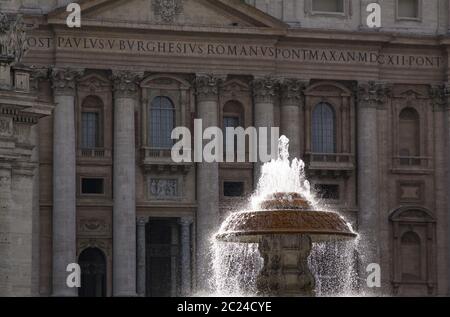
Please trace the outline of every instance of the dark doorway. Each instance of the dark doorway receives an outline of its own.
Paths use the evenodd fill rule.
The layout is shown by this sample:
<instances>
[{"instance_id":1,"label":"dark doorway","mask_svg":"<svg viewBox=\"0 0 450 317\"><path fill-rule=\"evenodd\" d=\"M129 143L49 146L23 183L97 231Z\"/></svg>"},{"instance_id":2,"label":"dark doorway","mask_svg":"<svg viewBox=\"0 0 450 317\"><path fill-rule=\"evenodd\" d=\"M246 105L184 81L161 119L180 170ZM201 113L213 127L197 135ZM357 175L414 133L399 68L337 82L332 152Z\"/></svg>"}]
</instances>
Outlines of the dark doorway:
<instances>
[{"instance_id":1,"label":"dark doorway","mask_svg":"<svg viewBox=\"0 0 450 317\"><path fill-rule=\"evenodd\" d=\"M96 248L88 248L83 250L79 257L79 264L81 268L81 288L79 288L79 297L102 297L106 296L106 259L104 253L100 249Z\"/></svg>"},{"instance_id":2,"label":"dark doorway","mask_svg":"<svg viewBox=\"0 0 450 317\"><path fill-rule=\"evenodd\" d=\"M147 248L146 253L146 295L153 297L167 297L178 295L179 269L178 260L179 251L178 239L178 225L176 220L168 219L155 219L148 222L146 229L146 244Z\"/></svg>"}]
</instances>

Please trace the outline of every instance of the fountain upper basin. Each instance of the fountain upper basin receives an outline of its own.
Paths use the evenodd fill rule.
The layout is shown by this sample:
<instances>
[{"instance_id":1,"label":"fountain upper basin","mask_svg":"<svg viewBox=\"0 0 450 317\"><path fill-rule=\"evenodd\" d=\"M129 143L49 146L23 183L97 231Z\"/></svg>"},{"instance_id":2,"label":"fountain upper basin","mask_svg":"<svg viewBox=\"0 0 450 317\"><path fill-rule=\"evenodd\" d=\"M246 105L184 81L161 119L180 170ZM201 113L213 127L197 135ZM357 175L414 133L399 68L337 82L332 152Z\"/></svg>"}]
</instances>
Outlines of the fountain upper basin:
<instances>
[{"instance_id":1,"label":"fountain upper basin","mask_svg":"<svg viewBox=\"0 0 450 317\"><path fill-rule=\"evenodd\" d=\"M296 193L292 194L278 193L261 203L262 210L238 212L232 214L227 218L222 226L221 231L216 235L216 239L228 242L235 242L256 243L260 241L261 236L280 234L302 234L309 235L314 242L321 241L330 240L330 237L337 239L351 239L357 236L351 229L345 220L338 214L333 212L312 210L306 200L302 198Z\"/></svg>"}]
</instances>

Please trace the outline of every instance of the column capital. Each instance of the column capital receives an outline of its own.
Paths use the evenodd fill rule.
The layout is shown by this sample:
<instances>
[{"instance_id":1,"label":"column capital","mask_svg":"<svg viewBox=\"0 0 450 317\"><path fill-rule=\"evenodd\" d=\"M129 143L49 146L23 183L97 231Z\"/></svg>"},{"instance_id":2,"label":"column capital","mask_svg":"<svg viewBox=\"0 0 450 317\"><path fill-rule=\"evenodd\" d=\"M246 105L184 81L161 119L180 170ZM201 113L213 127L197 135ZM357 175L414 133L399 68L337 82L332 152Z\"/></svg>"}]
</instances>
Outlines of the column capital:
<instances>
[{"instance_id":1,"label":"column capital","mask_svg":"<svg viewBox=\"0 0 450 317\"><path fill-rule=\"evenodd\" d=\"M38 67L33 65L32 67L31 65L30 82L30 90L34 92L37 92L39 88L39 81L41 80L48 79L49 77L49 68L43 67Z\"/></svg>"},{"instance_id":2,"label":"column capital","mask_svg":"<svg viewBox=\"0 0 450 317\"><path fill-rule=\"evenodd\" d=\"M445 83L441 85L434 85L430 87L429 92L432 104L434 110L450 110L450 83Z\"/></svg>"},{"instance_id":3,"label":"column capital","mask_svg":"<svg viewBox=\"0 0 450 317\"><path fill-rule=\"evenodd\" d=\"M201 101L216 101L218 97L219 91L219 86L224 79L224 76L211 74L197 74L195 80L195 85L197 98Z\"/></svg>"},{"instance_id":4,"label":"column capital","mask_svg":"<svg viewBox=\"0 0 450 317\"><path fill-rule=\"evenodd\" d=\"M357 90L357 98L359 103L359 107L368 108L377 108L381 105L386 102L387 98L391 91L390 87L386 83L382 82L377 82L372 81L368 82L359 83Z\"/></svg>"},{"instance_id":5,"label":"column capital","mask_svg":"<svg viewBox=\"0 0 450 317\"><path fill-rule=\"evenodd\" d=\"M116 98L136 98L138 91L138 84L142 79L145 73L141 72L125 71L117 70L113 70L113 75L112 73L111 79L113 83L113 88L114 94Z\"/></svg>"},{"instance_id":6,"label":"column capital","mask_svg":"<svg viewBox=\"0 0 450 317\"><path fill-rule=\"evenodd\" d=\"M194 221L192 217L180 217L178 223L182 226L190 226L193 222Z\"/></svg>"},{"instance_id":7,"label":"column capital","mask_svg":"<svg viewBox=\"0 0 450 317\"><path fill-rule=\"evenodd\" d=\"M279 83L278 79L268 76L260 78L256 78L252 81L253 95L256 103L273 103L277 95L278 89L278 83Z\"/></svg>"},{"instance_id":8,"label":"column capital","mask_svg":"<svg viewBox=\"0 0 450 317\"><path fill-rule=\"evenodd\" d=\"M75 95L76 82L78 78L82 76L83 72L83 69L63 68L53 68L51 73L52 85L53 90L55 95L67 95L71 96Z\"/></svg>"},{"instance_id":9,"label":"column capital","mask_svg":"<svg viewBox=\"0 0 450 317\"><path fill-rule=\"evenodd\" d=\"M146 225L148 221L148 217L137 217L136 222L137 226L144 226Z\"/></svg>"},{"instance_id":10,"label":"column capital","mask_svg":"<svg viewBox=\"0 0 450 317\"><path fill-rule=\"evenodd\" d=\"M282 80L281 85L282 101L281 106L302 106L303 102L302 98L303 96L303 92L307 84L306 82L298 79L287 78Z\"/></svg>"}]
</instances>

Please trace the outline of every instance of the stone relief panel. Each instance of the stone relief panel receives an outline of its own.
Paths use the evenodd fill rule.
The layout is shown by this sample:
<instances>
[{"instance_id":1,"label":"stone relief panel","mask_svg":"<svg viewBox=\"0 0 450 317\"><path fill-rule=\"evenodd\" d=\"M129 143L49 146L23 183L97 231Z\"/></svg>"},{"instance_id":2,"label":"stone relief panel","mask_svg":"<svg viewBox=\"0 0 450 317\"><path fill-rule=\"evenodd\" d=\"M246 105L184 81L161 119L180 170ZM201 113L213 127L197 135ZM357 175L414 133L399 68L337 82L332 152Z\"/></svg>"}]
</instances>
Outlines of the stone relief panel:
<instances>
[{"instance_id":1,"label":"stone relief panel","mask_svg":"<svg viewBox=\"0 0 450 317\"><path fill-rule=\"evenodd\" d=\"M154 11L156 18L163 22L170 23L174 22L176 17L183 12L183 4L182 0L152 0L152 7Z\"/></svg>"},{"instance_id":2,"label":"stone relief panel","mask_svg":"<svg viewBox=\"0 0 450 317\"><path fill-rule=\"evenodd\" d=\"M13 125L12 118L11 118L0 117L0 136L10 137L13 133Z\"/></svg>"},{"instance_id":3,"label":"stone relief panel","mask_svg":"<svg viewBox=\"0 0 450 317\"><path fill-rule=\"evenodd\" d=\"M30 143L30 127L29 125L16 123L14 126L14 134L17 139L18 142L21 143L26 144Z\"/></svg>"},{"instance_id":4,"label":"stone relief panel","mask_svg":"<svg viewBox=\"0 0 450 317\"><path fill-rule=\"evenodd\" d=\"M180 183L178 178L154 178L150 176L148 179L148 196L149 200L176 200L181 198Z\"/></svg>"},{"instance_id":5,"label":"stone relief panel","mask_svg":"<svg viewBox=\"0 0 450 317\"><path fill-rule=\"evenodd\" d=\"M423 191L425 184L419 181L399 181L397 184L397 191L398 195L397 196L399 203L424 203L424 195Z\"/></svg>"},{"instance_id":6,"label":"stone relief panel","mask_svg":"<svg viewBox=\"0 0 450 317\"><path fill-rule=\"evenodd\" d=\"M103 219L93 217L91 218L82 218L79 220L78 227L78 233L81 235L109 235L111 232L111 225L108 223Z\"/></svg>"}]
</instances>

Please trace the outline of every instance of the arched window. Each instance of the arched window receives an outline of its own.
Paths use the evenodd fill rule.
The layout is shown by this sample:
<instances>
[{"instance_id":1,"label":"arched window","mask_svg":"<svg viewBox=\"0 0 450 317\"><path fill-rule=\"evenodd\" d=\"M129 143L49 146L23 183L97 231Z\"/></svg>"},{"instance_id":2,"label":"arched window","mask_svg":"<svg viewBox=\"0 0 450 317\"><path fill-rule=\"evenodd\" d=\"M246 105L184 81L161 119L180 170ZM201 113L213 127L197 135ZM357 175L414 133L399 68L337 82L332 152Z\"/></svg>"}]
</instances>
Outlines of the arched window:
<instances>
[{"instance_id":1,"label":"arched window","mask_svg":"<svg viewBox=\"0 0 450 317\"><path fill-rule=\"evenodd\" d=\"M402 235L401 240L401 264L402 280L405 281L421 280L421 245L420 238L415 232L409 231Z\"/></svg>"},{"instance_id":2,"label":"arched window","mask_svg":"<svg viewBox=\"0 0 450 317\"><path fill-rule=\"evenodd\" d=\"M149 136L148 138L149 142L149 146L154 148L167 149L173 147L173 141L171 138L172 129L173 131L175 124L175 110L174 105L170 98L163 96L159 96L154 98L151 102L149 109Z\"/></svg>"},{"instance_id":3,"label":"arched window","mask_svg":"<svg viewBox=\"0 0 450 317\"><path fill-rule=\"evenodd\" d=\"M89 96L84 99L82 104L81 121L81 148L86 149L93 149L98 148L103 146L103 141L102 124L103 102L99 97L95 96Z\"/></svg>"},{"instance_id":4,"label":"arched window","mask_svg":"<svg viewBox=\"0 0 450 317\"><path fill-rule=\"evenodd\" d=\"M314 153L336 153L336 141L335 133L336 129L335 124L335 116L333 108L329 104L325 103L320 103L314 107L312 118L312 149Z\"/></svg>"},{"instance_id":5,"label":"arched window","mask_svg":"<svg viewBox=\"0 0 450 317\"><path fill-rule=\"evenodd\" d=\"M102 297L106 296L106 259L104 253L100 249L96 248L87 248L80 253L79 260L79 264L81 268L81 288L79 288L79 297Z\"/></svg>"},{"instance_id":6,"label":"arched window","mask_svg":"<svg viewBox=\"0 0 450 317\"><path fill-rule=\"evenodd\" d=\"M402 157L415 157L420 156L420 121L418 112L414 108L407 107L400 112L399 119L399 155Z\"/></svg>"}]
</instances>

